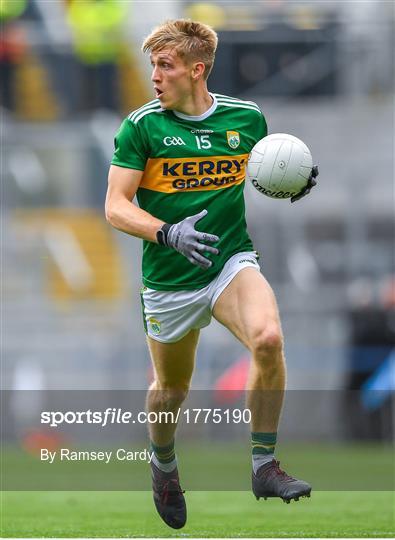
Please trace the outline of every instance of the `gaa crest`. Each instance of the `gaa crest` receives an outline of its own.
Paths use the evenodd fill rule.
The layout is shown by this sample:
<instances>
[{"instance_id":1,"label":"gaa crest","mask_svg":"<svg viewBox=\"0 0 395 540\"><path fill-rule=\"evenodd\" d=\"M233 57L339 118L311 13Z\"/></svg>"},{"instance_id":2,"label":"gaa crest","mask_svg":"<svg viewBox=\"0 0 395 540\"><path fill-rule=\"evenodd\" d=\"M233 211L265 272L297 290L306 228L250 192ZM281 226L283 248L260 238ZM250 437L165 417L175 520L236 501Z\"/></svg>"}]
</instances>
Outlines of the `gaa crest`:
<instances>
[{"instance_id":1,"label":"gaa crest","mask_svg":"<svg viewBox=\"0 0 395 540\"><path fill-rule=\"evenodd\" d=\"M240 136L238 132L234 131L227 131L227 140L228 144L232 149L236 149L239 146L240 142Z\"/></svg>"}]
</instances>

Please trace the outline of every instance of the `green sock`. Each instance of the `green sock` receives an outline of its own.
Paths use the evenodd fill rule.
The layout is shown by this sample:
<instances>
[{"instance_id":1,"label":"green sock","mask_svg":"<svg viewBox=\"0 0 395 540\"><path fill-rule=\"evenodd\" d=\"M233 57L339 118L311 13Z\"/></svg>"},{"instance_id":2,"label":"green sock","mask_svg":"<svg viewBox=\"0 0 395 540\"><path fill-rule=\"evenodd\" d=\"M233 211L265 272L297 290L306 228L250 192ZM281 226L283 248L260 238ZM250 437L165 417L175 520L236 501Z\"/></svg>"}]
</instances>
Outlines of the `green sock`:
<instances>
[{"instance_id":1,"label":"green sock","mask_svg":"<svg viewBox=\"0 0 395 540\"><path fill-rule=\"evenodd\" d=\"M263 465L273 460L274 458L274 452L277 439L277 432L272 433L258 432L251 432L252 457L252 461L254 473Z\"/></svg>"},{"instance_id":2,"label":"green sock","mask_svg":"<svg viewBox=\"0 0 395 540\"><path fill-rule=\"evenodd\" d=\"M159 446L150 441L151 449L154 452L153 461L158 468L166 472L171 472L176 466L176 459L174 443L175 444L174 438L168 445L164 446Z\"/></svg>"}]
</instances>

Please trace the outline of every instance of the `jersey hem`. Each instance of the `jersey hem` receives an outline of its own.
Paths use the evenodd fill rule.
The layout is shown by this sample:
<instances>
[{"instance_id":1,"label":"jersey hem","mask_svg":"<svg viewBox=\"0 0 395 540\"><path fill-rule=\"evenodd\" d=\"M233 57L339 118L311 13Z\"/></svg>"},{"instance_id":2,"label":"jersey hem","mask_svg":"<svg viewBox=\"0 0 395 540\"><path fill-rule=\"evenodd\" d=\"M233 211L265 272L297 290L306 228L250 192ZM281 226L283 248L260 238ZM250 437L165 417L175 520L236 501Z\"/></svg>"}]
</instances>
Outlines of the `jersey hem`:
<instances>
[{"instance_id":1,"label":"jersey hem","mask_svg":"<svg viewBox=\"0 0 395 540\"><path fill-rule=\"evenodd\" d=\"M142 280L143 285L151 289L158 291L179 291L186 290L184 291L194 290L198 290L202 289L208 285L212 280L216 278L218 274L222 271L223 266L217 273L212 276L210 280L202 283L193 283L174 285L175 284L168 285L160 283L160 284L155 283L143 277Z\"/></svg>"},{"instance_id":2,"label":"jersey hem","mask_svg":"<svg viewBox=\"0 0 395 540\"><path fill-rule=\"evenodd\" d=\"M254 247L250 244L247 246L242 247L244 248L239 248L229 254L229 255L215 274L211 276L209 280L202 283L201 282L183 283L176 285L172 284L170 285L159 283L155 283L149 280L143 276L142 281L143 285L151 289L158 291L183 291L198 290L202 289L211 283L222 271L225 265L231 257L239 253L242 253L247 251L251 252L255 251Z\"/></svg>"}]
</instances>

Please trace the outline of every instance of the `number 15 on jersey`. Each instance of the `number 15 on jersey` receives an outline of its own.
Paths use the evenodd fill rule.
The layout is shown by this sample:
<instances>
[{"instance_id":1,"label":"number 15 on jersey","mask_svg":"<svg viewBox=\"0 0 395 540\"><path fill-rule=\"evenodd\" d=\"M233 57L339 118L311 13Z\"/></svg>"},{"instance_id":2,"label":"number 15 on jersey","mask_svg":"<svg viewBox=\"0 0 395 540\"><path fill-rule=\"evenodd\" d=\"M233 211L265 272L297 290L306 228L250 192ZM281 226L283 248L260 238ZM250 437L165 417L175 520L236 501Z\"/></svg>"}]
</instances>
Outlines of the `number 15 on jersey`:
<instances>
[{"instance_id":1,"label":"number 15 on jersey","mask_svg":"<svg viewBox=\"0 0 395 540\"><path fill-rule=\"evenodd\" d=\"M211 143L209 139L209 135L195 135L195 137L198 149L208 149L212 147Z\"/></svg>"}]
</instances>

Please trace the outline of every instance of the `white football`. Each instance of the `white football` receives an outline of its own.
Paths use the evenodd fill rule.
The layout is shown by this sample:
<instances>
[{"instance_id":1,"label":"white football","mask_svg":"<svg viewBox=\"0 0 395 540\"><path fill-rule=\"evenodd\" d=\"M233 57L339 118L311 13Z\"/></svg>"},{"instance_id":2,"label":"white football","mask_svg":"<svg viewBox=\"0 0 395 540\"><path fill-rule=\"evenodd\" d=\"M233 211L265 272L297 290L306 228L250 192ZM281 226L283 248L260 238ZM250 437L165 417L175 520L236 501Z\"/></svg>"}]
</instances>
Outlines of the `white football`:
<instances>
[{"instance_id":1,"label":"white football","mask_svg":"<svg viewBox=\"0 0 395 540\"><path fill-rule=\"evenodd\" d=\"M265 137L256 143L249 156L247 167L247 176L258 191L269 197L283 199L289 198L297 194L306 186L313 164L311 152L304 142L294 136L288 134L276 133Z\"/></svg>"}]
</instances>

